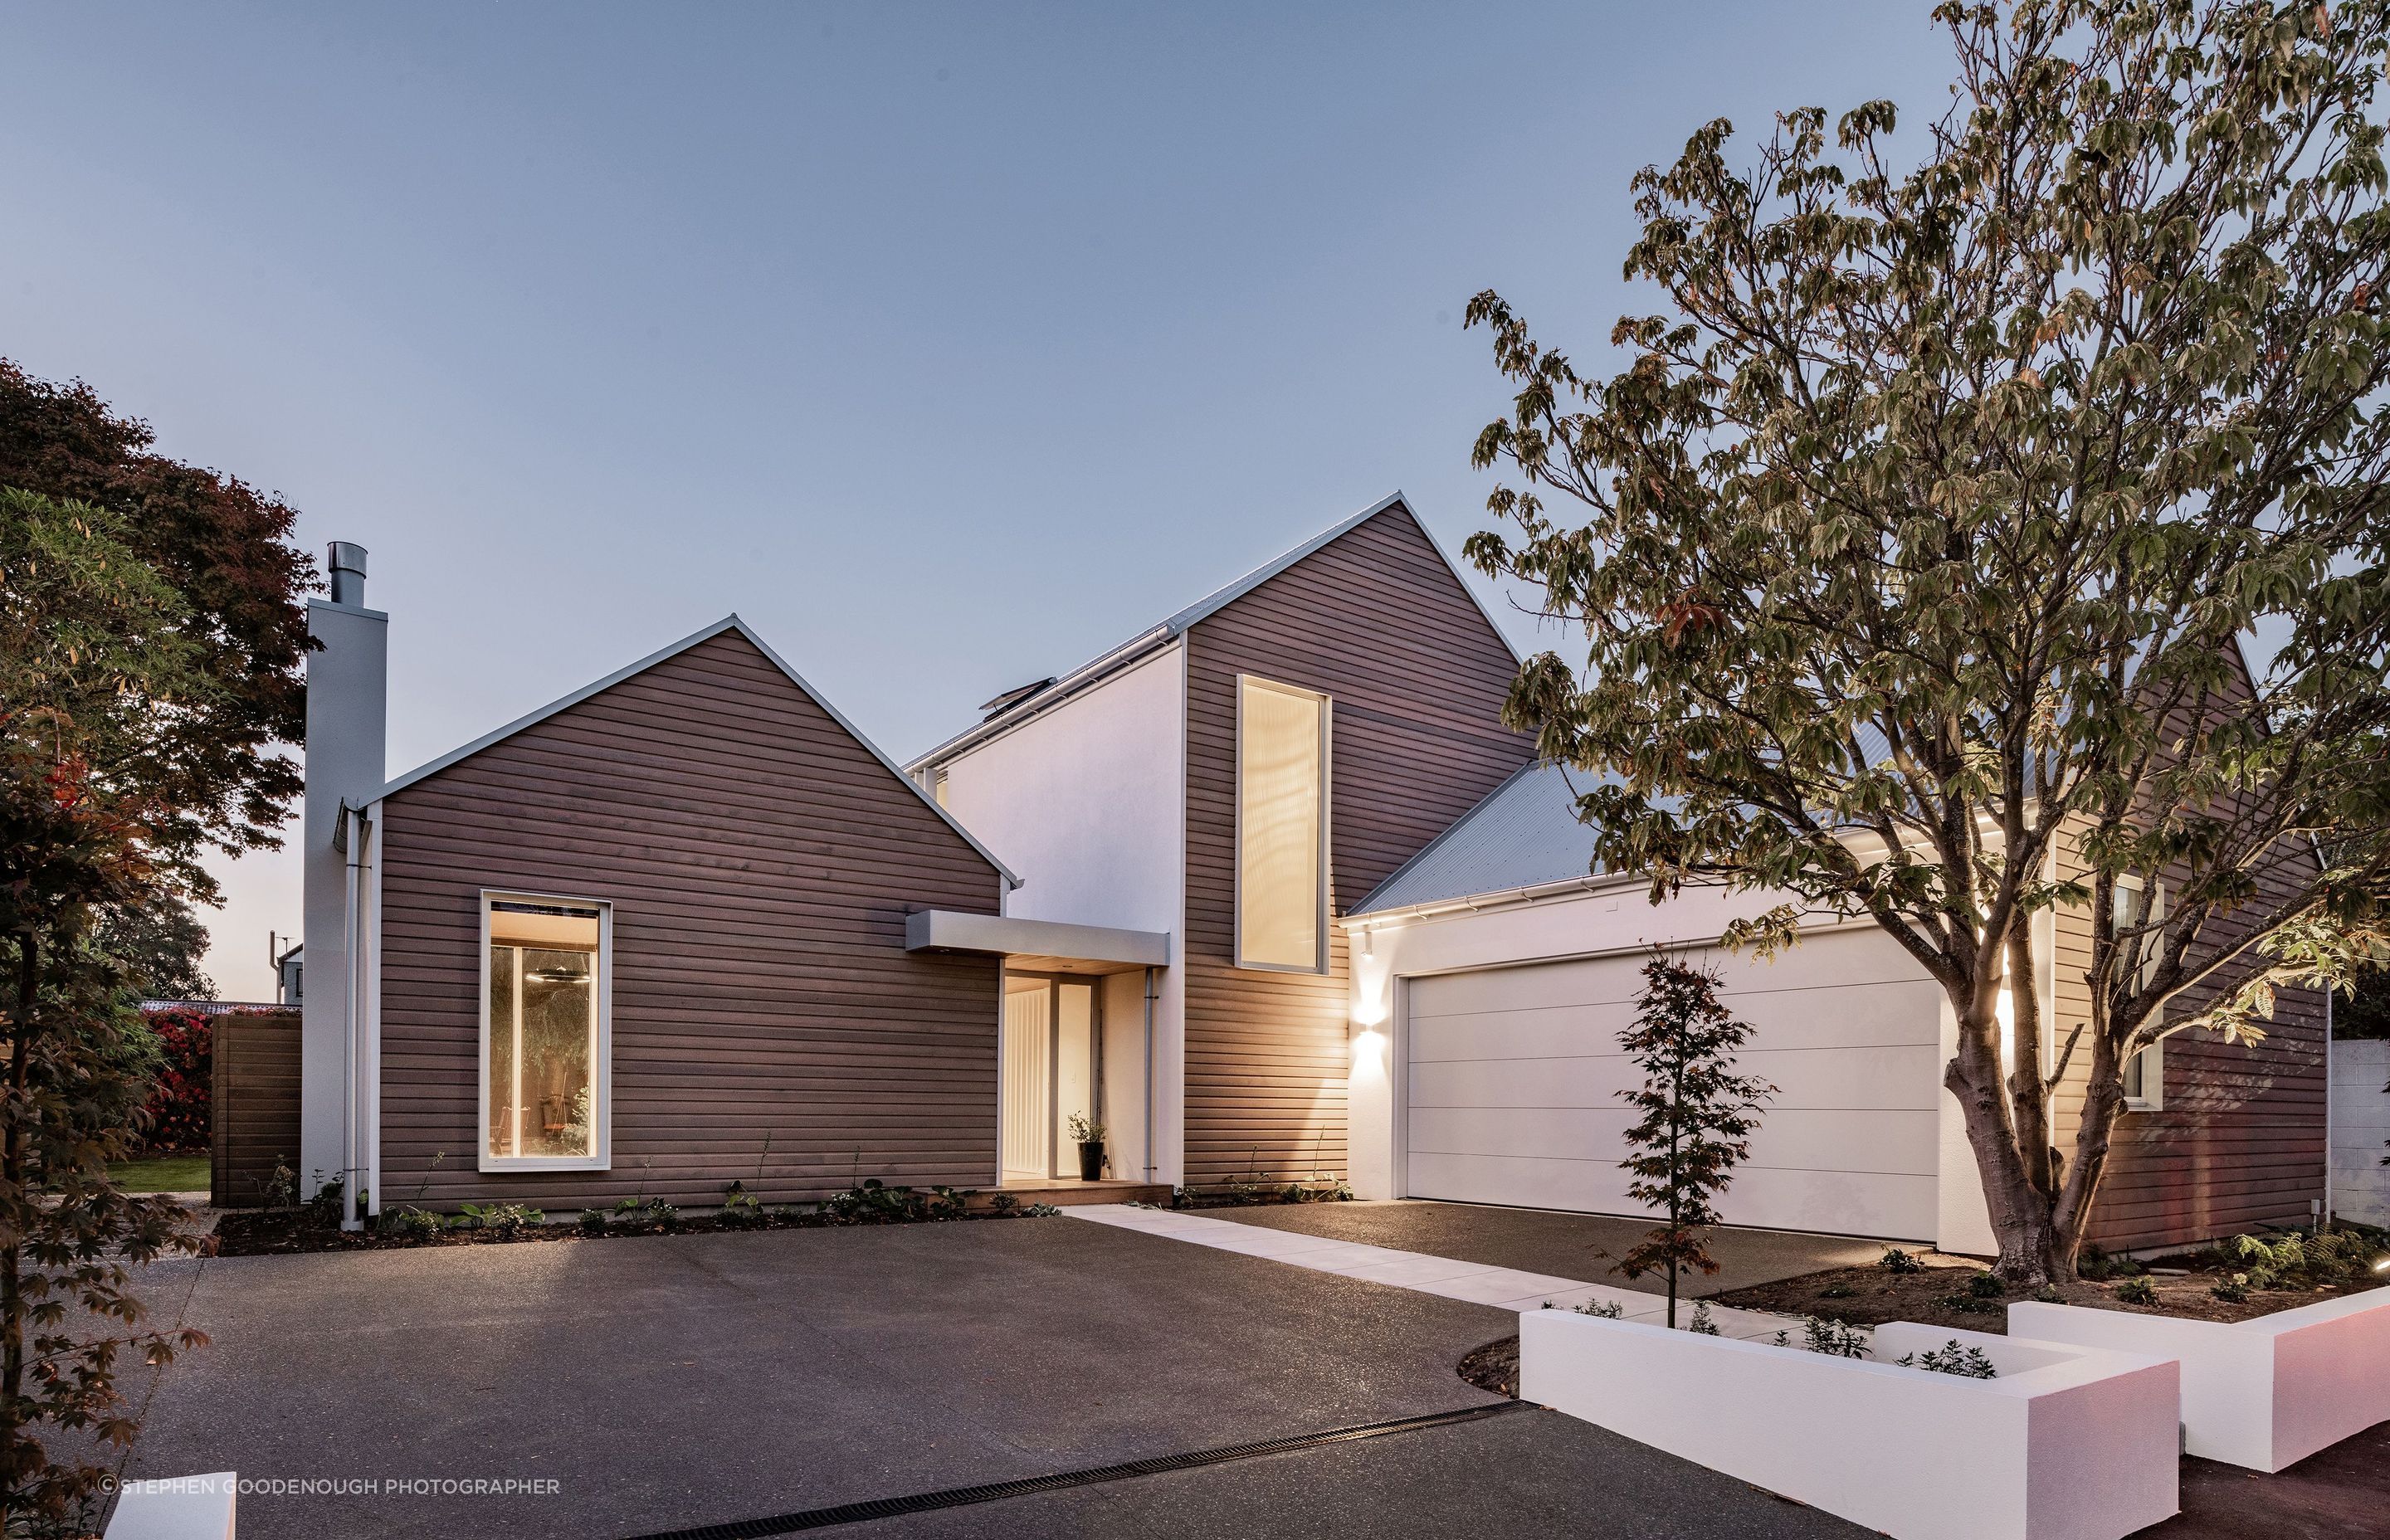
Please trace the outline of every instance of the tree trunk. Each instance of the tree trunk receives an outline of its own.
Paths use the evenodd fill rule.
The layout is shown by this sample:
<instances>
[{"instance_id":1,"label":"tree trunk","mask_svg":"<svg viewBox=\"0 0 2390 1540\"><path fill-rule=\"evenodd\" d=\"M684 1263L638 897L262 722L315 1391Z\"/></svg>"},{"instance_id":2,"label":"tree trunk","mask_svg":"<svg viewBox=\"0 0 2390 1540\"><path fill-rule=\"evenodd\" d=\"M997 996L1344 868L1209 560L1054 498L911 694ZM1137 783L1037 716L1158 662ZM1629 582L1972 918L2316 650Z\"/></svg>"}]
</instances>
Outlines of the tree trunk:
<instances>
[{"instance_id":1,"label":"tree trunk","mask_svg":"<svg viewBox=\"0 0 2390 1540\"><path fill-rule=\"evenodd\" d=\"M2021 1156L2002 1082L1997 1018L1985 1007L1972 1022L1961 1017L1958 1049L1943 1082L1960 1102L1985 1197L1991 1226L2000 1249L1995 1273L2010 1284L2040 1285L2059 1277L2056 1223L2050 1195L2037 1188Z\"/></svg>"}]
</instances>

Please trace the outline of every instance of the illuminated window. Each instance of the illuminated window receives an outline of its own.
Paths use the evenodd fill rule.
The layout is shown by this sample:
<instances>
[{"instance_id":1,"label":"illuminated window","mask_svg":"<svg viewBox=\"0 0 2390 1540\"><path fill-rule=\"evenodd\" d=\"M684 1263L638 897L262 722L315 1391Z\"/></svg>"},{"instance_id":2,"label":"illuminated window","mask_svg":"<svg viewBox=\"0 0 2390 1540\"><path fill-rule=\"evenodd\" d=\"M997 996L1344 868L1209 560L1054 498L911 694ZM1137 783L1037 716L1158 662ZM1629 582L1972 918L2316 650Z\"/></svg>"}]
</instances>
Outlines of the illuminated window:
<instances>
[{"instance_id":1,"label":"illuminated window","mask_svg":"<svg viewBox=\"0 0 2390 1540\"><path fill-rule=\"evenodd\" d=\"M1330 701L1325 696L1250 677L1239 681L1236 961L1240 967L1323 972L1328 968L1326 867L1328 809Z\"/></svg>"},{"instance_id":2,"label":"illuminated window","mask_svg":"<svg viewBox=\"0 0 2390 1540\"><path fill-rule=\"evenodd\" d=\"M2119 875L2114 891L2112 911L2114 930L2122 944L2138 947L2139 982L2145 985L2156 974L2163 934L2155 930L2129 944L2121 941L2123 933L2150 920L2164 922L2165 892L2162 880L2145 889L2139 878ZM2163 1108L2163 1038L2142 1048L2125 1062L2121 1072L2128 1110L2155 1110ZM2163 1007L2152 1019L2162 1018Z\"/></svg>"},{"instance_id":3,"label":"illuminated window","mask_svg":"<svg viewBox=\"0 0 2390 1540\"><path fill-rule=\"evenodd\" d=\"M487 894L484 903L486 972L482 1027L483 1170L604 1168L608 1161L608 993L611 906L597 902L509 894Z\"/></svg>"}]
</instances>

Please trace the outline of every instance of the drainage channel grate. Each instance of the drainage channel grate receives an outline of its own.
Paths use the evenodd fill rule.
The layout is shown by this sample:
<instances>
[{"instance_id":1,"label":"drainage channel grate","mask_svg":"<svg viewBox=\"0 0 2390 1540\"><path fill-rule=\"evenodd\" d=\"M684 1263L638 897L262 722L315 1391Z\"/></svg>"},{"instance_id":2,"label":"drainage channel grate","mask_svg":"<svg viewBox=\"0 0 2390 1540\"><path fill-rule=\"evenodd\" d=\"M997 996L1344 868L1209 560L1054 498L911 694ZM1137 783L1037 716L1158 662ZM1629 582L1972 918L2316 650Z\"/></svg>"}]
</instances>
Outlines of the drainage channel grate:
<instances>
[{"instance_id":1,"label":"drainage channel grate","mask_svg":"<svg viewBox=\"0 0 2390 1540\"><path fill-rule=\"evenodd\" d=\"M764 1518L716 1523L640 1536L636 1540L752 1540L857 1522L980 1504L1323 1446L1475 1420L1519 1410L1525 1403L1506 1402L1280 1439L1242 1444L1057 1474L859 1502Z\"/></svg>"}]
</instances>

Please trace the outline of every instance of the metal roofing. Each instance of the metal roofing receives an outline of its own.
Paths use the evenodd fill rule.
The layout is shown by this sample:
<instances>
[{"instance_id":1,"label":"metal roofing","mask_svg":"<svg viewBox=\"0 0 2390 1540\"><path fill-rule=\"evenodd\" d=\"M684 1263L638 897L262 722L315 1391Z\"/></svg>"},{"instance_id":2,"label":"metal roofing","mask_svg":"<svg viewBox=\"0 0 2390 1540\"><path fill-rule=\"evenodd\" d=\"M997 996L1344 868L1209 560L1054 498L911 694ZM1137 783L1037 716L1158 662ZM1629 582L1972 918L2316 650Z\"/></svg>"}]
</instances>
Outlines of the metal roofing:
<instances>
[{"instance_id":1,"label":"metal roofing","mask_svg":"<svg viewBox=\"0 0 2390 1540\"><path fill-rule=\"evenodd\" d=\"M980 723L917 757L906 768L917 773L1109 675L1184 634L1190 628L1380 514L1398 505L1407 510L1508 648L1509 641L1474 590L1418 517L1399 489L1305 542L1277 557L1086 663L1010 701Z\"/></svg>"},{"instance_id":2,"label":"metal roofing","mask_svg":"<svg viewBox=\"0 0 2390 1540\"><path fill-rule=\"evenodd\" d=\"M1499 892L1591 876L1595 830L1578 820L1575 805L1578 790L1562 766L1539 763L1522 768L1391 876L1350 912L1353 916L1379 913ZM1590 783L1579 774L1578 786Z\"/></svg>"}]
</instances>

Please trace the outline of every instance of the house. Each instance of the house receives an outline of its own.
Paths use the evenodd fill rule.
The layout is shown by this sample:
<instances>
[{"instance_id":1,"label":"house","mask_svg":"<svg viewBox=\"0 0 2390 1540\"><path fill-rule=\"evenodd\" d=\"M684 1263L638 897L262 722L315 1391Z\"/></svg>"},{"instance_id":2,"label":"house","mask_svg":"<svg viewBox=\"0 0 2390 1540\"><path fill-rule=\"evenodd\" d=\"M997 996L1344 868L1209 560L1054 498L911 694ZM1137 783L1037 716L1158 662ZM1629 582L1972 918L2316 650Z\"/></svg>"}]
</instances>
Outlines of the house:
<instances>
[{"instance_id":1,"label":"house","mask_svg":"<svg viewBox=\"0 0 2390 1540\"><path fill-rule=\"evenodd\" d=\"M1359 1194L1630 1213L1618 1166L1627 1068L1616 1049L1642 955L1657 943L1716 960L1754 1036L1748 1065L1780 1087L1724 1208L1730 1222L1991 1250L1974 1164L1941 1077L1956 1032L1938 987L1870 926L1822 927L1774 964L1716 954L1724 925L1767 900L1694 892L1654 908L1637 876L1594 874L1569 780L1501 721L1518 659L1439 545L1396 494L1075 668L1002 693L972 726L899 768L734 616L411 773L383 778L383 616L363 607L364 553L335 545L332 598L311 607L307 896L303 1168L354 1175L365 1203L516 1200L553 1210L640 1195L702 1205L736 1178L770 1201L814 1200L859 1180L1073 1190L1087 1123L1104 1179L1154 1188L1343 1177ZM2173 1044L2147 1063L2101 1213L2103 1242L2149 1248L2306 1216L2323 1182L2319 1003L2289 997L2266 1045ZM2062 1020L2079 926L2050 923L2037 990Z\"/></svg>"}]
</instances>

